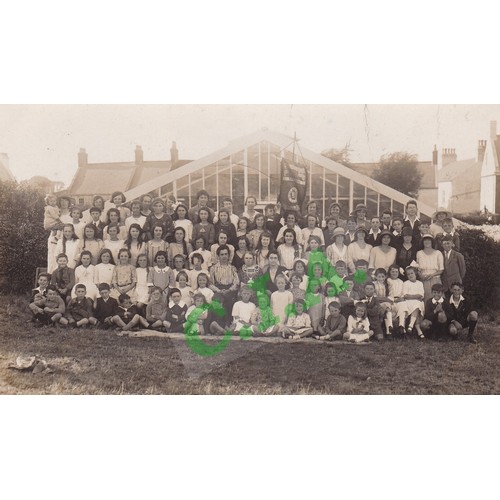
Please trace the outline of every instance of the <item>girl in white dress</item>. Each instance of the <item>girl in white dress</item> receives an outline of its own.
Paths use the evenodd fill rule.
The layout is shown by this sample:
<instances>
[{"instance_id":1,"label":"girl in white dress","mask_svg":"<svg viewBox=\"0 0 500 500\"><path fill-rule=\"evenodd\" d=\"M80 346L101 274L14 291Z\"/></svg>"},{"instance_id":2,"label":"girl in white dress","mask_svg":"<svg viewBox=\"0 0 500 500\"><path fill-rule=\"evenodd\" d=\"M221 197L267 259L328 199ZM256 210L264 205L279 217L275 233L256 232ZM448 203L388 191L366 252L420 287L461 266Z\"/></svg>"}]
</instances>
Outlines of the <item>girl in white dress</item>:
<instances>
[{"instance_id":1,"label":"girl in white dress","mask_svg":"<svg viewBox=\"0 0 500 500\"><path fill-rule=\"evenodd\" d=\"M294 230L290 229L286 229L283 234L284 243L280 245L277 250L281 266L285 267L289 271L293 269L294 262L301 257L301 248L296 239L296 234Z\"/></svg>"},{"instance_id":2,"label":"girl in white dress","mask_svg":"<svg viewBox=\"0 0 500 500\"><path fill-rule=\"evenodd\" d=\"M131 254L131 258L130 261L131 265L136 266L138 256L146 253L146 244L144 241L144 232L140 225L133 222L129 227L128 236L125 242L125 248L128 248Z\"/></svg>"},{"instance_id":3,"label":"girl in white dress","mask_svg":"<svg viewBox=\"0 0 500 500\"><path fill-rule=\"evenodd\" d=\"M148 285L148 276L149 272L147 256L145 253L138 255L136 262L136 284L137 306L142 315L145 310L146 306L149 302L150 298L150 293Z\"/></svg>"},{"instance_id":4,"label":"girl in white dress","mask_svg":"<svg viewBox=\"0 0 500 500\"><path fill-rule=\"evenodd\" d=\"M106 283L111 286L111 283L115 266L115 262L111 250L107 249L103 249L99 255L98 262L94 270L94 282L97 286L102 283Z\"/></svg>"},{"instance_id":5,"label":"girl in white dress","mask_svg":"<svg viewBox=\"0 0 500 500\"><path fill-rule=\"evenodd\" d=\"M175 210L176 218L174 221L174 228L181 227L185 230L185 239L186 243L190 243L192 239L193 229L193 223L187 218L188 208L183 204L178 204Z\"/></svg>"},{"instance_id":6,"label":"girl in white dress","mask_svg":"<svg viewBox=\"0 0 500 500\"><path fill-rule=\"evenodd\" d=\"M103 240L95 238L96 230L95 226L92 224L87 224L84 229L83 239L80 240L80 245L79 252L88 251L90 252L92 256L91 263L93 266L97 265L100 253L103 248Z\"/></svg>"},{"instance_id":7,"label":"girl in white dress","mask_svg":"<svg viewBox=\"0 0 500 500\"><path fill-rule=\"evenodd\" d=\"M188 277L187 272L183 270L178 273L176 280L177 287L181 294L181 300L189 307L192 305L193 299L192 300L193 294L193 290L188 284Z\"/></svg>"},{"instance_id":8,"label":"girl in white dress","mask_svg":"<svg viewBox=\"0 0 500 500\"><path fill-rule=\"evenodd\" d=\"M95 278L95 267L91 263L92 256L90 251L86 250L82 252L80 257L81 265L77 266L75 270L75 285L72 290L71 295L72 298L76 298L76 284L84 284L86 288L86 297L90 298L95 303L96 299L98 296L98 290L94 280Z\"/></svg>"},{"instance_id":9,"label":"girl in white dress","mask_svg":"<svg viewBox=\"0 0 500 500\"><path fill-rule=\"evenodd\" d=\"M399 277L399 268L395 263L389 267L389 276L387 279L388 293L388 297L392 302L392 316L397 318L399 323L399 333L400 335L404 333L404 327L406 316L408 312L406 302L404 299L403 287L404 283Z\"/></svg>"},{"instance_id":10,"label":"girl in white dress","mask_svg":"<svg viewBox=\"0 0 500 500\"><path fill-rule=\"evenodd\" d=\"M406 330L406 334L411 334L414 326L417 330L419 337L423 338L422 330L420 329L419 318L424 311L424 287L421 281L417 281L417 273L415 268L408 266L406 269L406 273L408 280L403 283L403 294L406 304L407 311L410 316L409 324Z\"/></svg>"},{"instance_id":11,"label":"girl in white dress","mask_svg":"<svg viewBox=\"0 0 500 500\"><path fill-rule=\"evenodd\" d=\"M74 229L72 224L65 224L62 232L62 236L57 243L56 248L56 255L63 253L68 257L68 267L74 269L79 261L80 254L79 256L80 241L74 233ZM54 268L47 271L47 272L51 273L56 269Z\"/></svg>"},{"instance_id":12,"label":"girl in white dress","mask_svg":"<svg viewBox=\"0 0 500 500\"><path fill-rule=\"evenodd\" d=\"M108 234L109 239L104 238L104 247L111 250L113 257L114 261L118 264L118 254L121 249L124 248L125 244L124 240L118 238L118 226L115 224L110 224L106 230Z\"/></svg>"}]
</instances>

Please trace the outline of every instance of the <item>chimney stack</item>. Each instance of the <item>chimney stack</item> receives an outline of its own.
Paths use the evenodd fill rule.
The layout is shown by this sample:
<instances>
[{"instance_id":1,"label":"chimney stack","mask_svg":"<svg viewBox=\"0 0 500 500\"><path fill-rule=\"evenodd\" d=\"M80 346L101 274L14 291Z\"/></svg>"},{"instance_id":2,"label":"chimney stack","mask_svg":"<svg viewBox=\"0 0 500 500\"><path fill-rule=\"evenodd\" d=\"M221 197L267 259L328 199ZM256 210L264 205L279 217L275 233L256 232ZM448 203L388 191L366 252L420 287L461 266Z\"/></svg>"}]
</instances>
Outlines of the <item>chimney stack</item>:
<instances>
[{"instance_id":1,"label":"chimney stack","mask_svg":"<svg viewBox=\"0 0 500 500\"><path fill-rule=\"evenodd\" d=\"M487 141L485 140L479 140L478 145L478 162L481 163L483 162L486 150Z\"/></svg>"},{"instance_id":2,"label":"chimney stack","mask_svg":"<svg viewBox=\"0 0 500 500\"><path fill-rule=\"evenodd\" d=\"M176 142L174 140L172 143L172 146L170 150L171 156L171 167L173 168L177 164L179 159L179 155L178 150L176 146Z\"/></svg>"},{"instance_id":3,"label":"chimney stack","mask_svg":"<svg viewBox=\"0 0 500 500\"><path fill-rule=\"evenodd\" d=\"M88 165L88 156L86 152L85 148L80 148L78 155L78 166L80 167L84 167Z\"/></svg>"},{"instance_id":4,"label":"chimney stack","mask_svg":"<svg viewBox=\"0 0 500 500\"><path fill-rule=\"evenodd\" d=\"M497 122L495 121L490 121L490 138L496 140L497 132Z\"/></svg>"},{"instance_id":5,"label":"chimney stack","mask_svg":"<svg viewBox=\"0 0 500 500\"><path fill-rule=\"evenodd\" d=\"M445 148L443 149L442 158L442 166L444 167L449 164L457 161L457 157L454 147L453 149L449 148Z\"/></svg>"},{"instance_id":6,"label":"chimney stack","mask_svg":"<svg viewBox=\"0 0 500 500\"><path fill-rule=\"evenodd\" d=\"M142 147L139 145L137 145L135 151L135 161L136 165L139 165L143 163L144 157Z\"/></svg>"},{"instance_id":7,"label":"chimney stack","mask_svg":"<svg viewBox=\"0 0 500 500\"><path fill-rule=\"evenodd\" d=\"M432 155L432 163L435 168L438 164L438 152L437 147L438 146L434 145L434 149Z\"/></svg>"}]
</instances>

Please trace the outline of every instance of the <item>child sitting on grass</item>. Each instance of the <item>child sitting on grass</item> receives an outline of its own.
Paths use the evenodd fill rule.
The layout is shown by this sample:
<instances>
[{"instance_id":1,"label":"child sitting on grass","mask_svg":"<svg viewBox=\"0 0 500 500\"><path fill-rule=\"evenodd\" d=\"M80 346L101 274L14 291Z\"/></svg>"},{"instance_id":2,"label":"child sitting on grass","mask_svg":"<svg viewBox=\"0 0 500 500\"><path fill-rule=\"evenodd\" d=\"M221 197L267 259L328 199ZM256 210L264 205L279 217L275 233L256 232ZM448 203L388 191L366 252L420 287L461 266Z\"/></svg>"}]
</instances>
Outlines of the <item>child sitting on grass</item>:
<instances>
[{"instance_id":1,"label":"child sitting on grass","mask_svg":"<svg viewBox=\"0 0 500 500\"><path fill-rule=\"evenodd\" d=\"M459 333L463 331L463 329L468 328L468 342L476 344L477 340L474 333L478 320L478 314L472 307L468 299L463 296L464 288L462 284L458 282L453 282L450 287L451 295L450 299L446 299L444 303L446 314L449 321L449 334L454 338L458 338Z\"/></svg>"},{"instance_id":2,"label":"child sitting on grass","mask_svg":"<svg viewBox=\"0 0 500 500\"><path fill-rule=\"evenodd\" d=\"M170 326L170 324L166 322L167 307L163 295L163 290L159 287L156 286L151 288L150 301L146 307L146 318L149 324L149 328L160 331L165 327Z\"/></svg>"},{"instance_id":3,"label":"child sitting on grass","mask_svg":"<svg viewBox=\"0 0 500 500\"><path fill-rule=\"evenodd\" d=\"M40 300L46 296L47 288L49 281L49 275L46 273L41 273L38 277L38 287L33 289L31 293L31 303L29 304L29 308L33 315L37 313L39 309L35 304L35 300ZM33 321L35 322L34 316Z\"/></svg>"},{"instance_id":4,"label":"child sitting on grass","mask_svg":"<svg viewBox=\"0 0 500 500\"><path fill-rule=\"evenodd\" d=\"M347 322L345 318L341 313L341 307L340 303L336 301L331 301L328 305L329 314L327 318L324 326L320 326L318 330L319 334L313 337L319 340L340 340L342 339L347 327Z\"/></svg>"},{"instance_id":5,"label":"child sitting on grass","mask_svg":"<svg viewBox=\"0 0 500 500\"><path fill-rule=\"evenodd\" d=\"M367 317L367 309L366 304L360 302L356 304L355 311L355 315L350 315L347 324L347 328L343 338L348 341L355 343L368 342L374 334L373 330L370 329L370 322Z\"/></svg>"},{"instance_id":6,"label":"child sitting on grass","mask_svg":"<svg viewBox=\"0 0 500 500\"><path fill-rule=\"evenodd\" d=\"M304 312L305 306L305 301L300 299L294 302L292 310L289 313L286 324L282 330L282 336L286 339L293 339L295 340L309 336L313 333L313 329L311 325L311 319L308 313Z\"/></svg>"},{"instance_id":7,"label":"child sitting on grass","mask_svg":"<svg viewBox=\"0 0 500 500\"><path fill-rule=\"evenodd\" d=\"M121 294L118 299L120 305L119 305L117 313L112 319L113 323L119 327L124 331L128 331L135 327L140 326L148 328L149 324L145 318L140 315L138 307L132 303L130 296L127 294Z\"/></svg>"},{"instance_id":8,"label":"child sitting on grass","mask_svg":"<svg viewBox=\"0 0 500 500\"><path fill-rule=\"evenodd\" d=\"M199 292L193 295L193 304L188 309L186 313L186 322L184 326L184 333L187 335L204 335L207 330L205 323L208 317L208 308L206 307L207 303L205 296Z\"/></svg>"},{"instance_id":9,"label":"child sitting on grass","mask_svg":"<svg viewBox=\"0 0 500 500\"><path fill-rule=\"evenodd\" d=\"M434 284L431 289L432 293L432 298L428 299L425 303L424 318L421 323L421 329L429 334L429 337L443 342L447 334L448 326L448 319L444 310L444 299L443 286L440 284ZM419 338L424 339L423 335Z\"/></svg>"},{"instance_id":10,"label":"child sitting on grass","mask_svg":"<svg viewBox=\"0 0 500 500\"><path fill-rule=\"evenodd\" d=\"M110 285L107 283L101 283L98 288L99 289L100 297L96 301L94 316L104 328L108 328L114 325L113 318L118 312L118 301L110 296Z\"/></svg>"},{"instance_id":11,"label":"child sitting on grass","mask_svg":"<svg viewBox=\"0 0 500 500\"><path fill-rule=\"evenodd\" d=\"M97 324L97 320L94 316L93 305L93 300L86 296L87 290L85 284L80 283L75 286L75 291L76 297L70 300L64 316L60 320L61 325L66 325L80 327L91 325L95 326Z\"/></svg>"},{"instance_id":12,"label":"child sitting on grass","mask_svg":"<svg viewBox=\"0 0 500 500\"><path fill-rule=\"evenodd\" d=\"M186 315L188 307L182 299L181 291L177 288L172 288L170 291L170 298L166 313L164 324L166 331L173 333L184 333L184 324L186 320Z\"/></svg>"},{"instance_id":13,"label":"child sitting on grass","mask_svg":"<svg viewBox=\"0 0 500 500\"><path fill-rule=\"evenodd\" d=\"M48 285L46 289L46 296L39 295L34 302L34 307L30 309L34 315L34 320L37 322L35 326L56 325L62 317L65 311L65 304L61 297L58 295L58 291L54 285Z\"/></svg>"},{"instance_id":14,"label":"child sitting on grass","mask_svg":"<svg viewBox=\"0 0 500 500\"><path fill-rule=\"evenodd\" d=\"M238 333L241 331L245 332L250 336L252 332L251 325L251 315L255 312L256 306L253 302L250 302L253 292L248 286L243 286L241 290L241 300L235 303L232 309L233 322L230 327L230 330L234 333Z\"/></svg>"},{"instance_id":15,"label":"child sitting on grass","mask_svg":"<svg viewBox=\"0 0 500 500\"><path fill-rule=\"evenodd\" d=\"M280 321L279 317L274 314L270 306L269 296L264 292L257 292L257 300L258 306L254 311L250 319L254 336L271 336L279 333L279 326Z\"/></svg>"}]
</instances>

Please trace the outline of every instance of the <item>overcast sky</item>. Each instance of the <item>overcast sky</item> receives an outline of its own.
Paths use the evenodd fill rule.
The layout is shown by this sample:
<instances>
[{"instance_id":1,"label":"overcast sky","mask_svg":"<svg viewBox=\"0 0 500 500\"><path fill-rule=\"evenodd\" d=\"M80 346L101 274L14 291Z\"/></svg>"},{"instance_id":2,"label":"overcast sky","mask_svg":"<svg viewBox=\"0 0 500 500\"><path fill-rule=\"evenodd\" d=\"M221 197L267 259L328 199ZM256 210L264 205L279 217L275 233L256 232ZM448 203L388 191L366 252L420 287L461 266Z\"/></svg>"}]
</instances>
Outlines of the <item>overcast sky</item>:
<instances>
[{"instance_id":1,"label":"overcast sky","mask_svg":"<svg viewBox=\"0 0 500 500\"><path fill-rule=\"evenodd\" d=\"M133 161L135 145L142 145L145 160L169 159L171 142L176 140L181 159L196 159L226 145L230 140L266 127L275 131L291 135L296 132L303 146L318 152L331 147L341 147L349 141L352 151L351 158L355 161L376 161L384 153L403 150L418 154L419 160L430 160L434 143L440 148L455 148L459 159L475 157L478 139L489 139L491 119L500 121L500 105L248 105L0 105L0 151L9 154L11 170L18 180L27 179L34 175L43 175L69 184L77 168L77 154L80 147L86 148L90 162Z\"/></svg>"}]
</instances>

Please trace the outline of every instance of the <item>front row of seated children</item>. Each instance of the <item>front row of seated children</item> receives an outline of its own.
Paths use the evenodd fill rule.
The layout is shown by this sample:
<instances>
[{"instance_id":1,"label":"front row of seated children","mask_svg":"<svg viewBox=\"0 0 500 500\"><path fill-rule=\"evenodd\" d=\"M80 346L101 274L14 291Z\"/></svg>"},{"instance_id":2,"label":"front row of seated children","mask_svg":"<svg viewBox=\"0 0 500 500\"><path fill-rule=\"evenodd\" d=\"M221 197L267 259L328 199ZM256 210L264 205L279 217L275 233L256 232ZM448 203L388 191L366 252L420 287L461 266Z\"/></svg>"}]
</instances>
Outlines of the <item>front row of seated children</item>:
<instances>
[{"instance_id":1,"label":"front row of seated children","mask_svg":"<svg viewBox=\"0 0 500 500\"><path fill-rule=\"evenodd\" d=\"M276 291L269 294L264 291L255 291L246 284L240 290L241 300L234 303L230 315L207 306L212 302L213 293L207 296L202 285L194 295L190 307L185 303L181 289L170 287L167 300L162 286L151 287L150 299L144 311L134 304L127 293L120 294L117 300L110 295L110 284L102 283L98 286L100 296L94 301L88 297L86 284L79 283L75 287L75 297L63 300L68 290L61 284L48 284L48 275L42 274L39 278L39 287L29 308L37 325L59 324L80 327L100 325L118 328L125 331L138 327L181 333L222 334L228 332L257 336L280 335L288 339L298 339L311 336L319 340L345 340L358 343L368 341L373 337L378 340L395 336L406 337L414 331L419 339L429 338L441 340L447 337L456 338L463 329L468 328L468 340L477 343L474 333L478 318L477 312L473 311L468 300L463 297L464 286L457 281L450 285L450 297L445 298L443 286L435 283L432 288L432 298L425 303L423 285L417 278L416 270L410 266L406 270L407 281L400 280L398 266L390 266L388 278L384 269L375 270L376 280L362 283L354 276L345 276L346 290L337 294L333 285L315 277L309 279L307 293L297 287L302 282L292 274L289 280L282 273L275 278ZM289 281L293 284L291 289L286 289Z\"/></svg>"}]
</instances>

